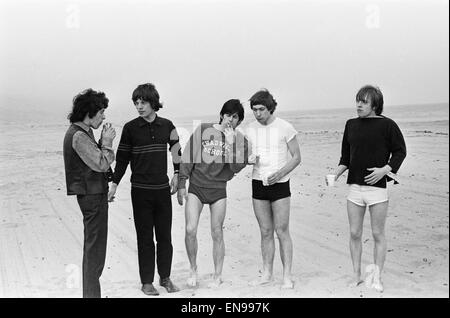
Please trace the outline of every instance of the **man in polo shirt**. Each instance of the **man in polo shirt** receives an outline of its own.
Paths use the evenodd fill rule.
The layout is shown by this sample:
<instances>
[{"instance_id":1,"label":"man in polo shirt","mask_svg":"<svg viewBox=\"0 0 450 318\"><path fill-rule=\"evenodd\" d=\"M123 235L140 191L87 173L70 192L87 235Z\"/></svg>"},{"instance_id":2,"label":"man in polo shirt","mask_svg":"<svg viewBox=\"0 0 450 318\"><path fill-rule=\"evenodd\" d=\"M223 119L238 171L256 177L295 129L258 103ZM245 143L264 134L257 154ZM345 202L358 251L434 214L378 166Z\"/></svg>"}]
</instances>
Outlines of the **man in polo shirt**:
<instances>
[{"instance_id":1,"label":"man in polo shirt","mask_svg":"<svg viewBox=\"0 0 450 318\"><path fill-rule=\"evenodd\" d=\"M153 285L155 266L155 245L153 239L153 230L157 241L156 256L157 268L160 279L158 283L170 293L180 291L170 279L173 250L171 239L172 211L171 194L177 193L180 151L179 138L174 125L170 120L160 117L156 113L162 106L159 100L159 94L153 84L148 83L140 85L133 91L132 100L138 112L139 116L124 125L117 153L116 163L113 181L108 196L109 201L113 200L117 187L130 163L132 173L131 178L131 195L135 227L136 228L140 279L142 284L142 291L147 295L159 295L158 291ZM167 151L168 145L172 155L174 170L174 175L170 183L167 174Z\"/></svg>"},{"instance_id":2,"label":"man in polo shirt","mask_svg":"<svg viewBox=\"0 0 450 318\"><path fill-rule=\"evenodd\" d=\"M105 118L104 112L108 105L108 100L104 93L95 91L90 88L74 97L72 111L68 117L71 124L64 137L63 151L67 191L67 195L77 195L77 200L83 216L84 234L82 278L83 298L101 298L101 291L99 279L103 270L106 256L108 221L108 203L107 199L108 185L106 173L115 157L111 146L116 134L110 124L104 124L99 144L95 141L92 129L98 129Z\"/></svg>"}]
</instances>

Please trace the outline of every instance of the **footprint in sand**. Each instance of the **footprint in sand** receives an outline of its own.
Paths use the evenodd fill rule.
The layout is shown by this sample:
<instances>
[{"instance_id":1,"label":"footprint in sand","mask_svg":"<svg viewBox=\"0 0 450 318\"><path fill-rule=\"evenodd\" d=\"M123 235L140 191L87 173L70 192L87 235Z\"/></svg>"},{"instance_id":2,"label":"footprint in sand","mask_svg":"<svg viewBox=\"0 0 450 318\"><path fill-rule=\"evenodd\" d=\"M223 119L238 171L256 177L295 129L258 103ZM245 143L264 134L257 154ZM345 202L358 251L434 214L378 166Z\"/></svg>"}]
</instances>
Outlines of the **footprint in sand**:
<instances>
[{"instance_id":1,"label":"footprint in sand","mask_svg":"<svg viewBox=\"0 0 450 318\"><path fill-rule=\"evenodd\" d=\"M274 282L274 278L265 278L261 277L259 278L249 282L248 285L253 287L262 286L266 286L273 283Z\"/></svg>"},{"instance_id":2,"label":"footprint in sand","mask_svg":"<svg viewBox=\"0 0 450 318\"><path fill-rule=\"evenodd\" d=\"M26 225L24 224L26 223L3 223L5 224L1 224L0 227L5 228L16 228L22 226Z\"/></svg>"},{"instance_id":3,"label":"footprint in sand","mask_svg":"<svg viewBox=\"0 0 450 318\"><path fill-rule=\"evenodd\" d=\"M56 218L56 216L54 215L41 215L40 218Z\"/></svg>"},{"instance_id":4,"label":"footprint in sand","mask_svg":"<svg viewBox=\"0 0 450 318\"><path fill-rule=\"evenodd\" d=\"M179 262L175 264L171 267L176 268L182 268L186 266L186 263L180 262Z\"/></svg>"}]
</instances>

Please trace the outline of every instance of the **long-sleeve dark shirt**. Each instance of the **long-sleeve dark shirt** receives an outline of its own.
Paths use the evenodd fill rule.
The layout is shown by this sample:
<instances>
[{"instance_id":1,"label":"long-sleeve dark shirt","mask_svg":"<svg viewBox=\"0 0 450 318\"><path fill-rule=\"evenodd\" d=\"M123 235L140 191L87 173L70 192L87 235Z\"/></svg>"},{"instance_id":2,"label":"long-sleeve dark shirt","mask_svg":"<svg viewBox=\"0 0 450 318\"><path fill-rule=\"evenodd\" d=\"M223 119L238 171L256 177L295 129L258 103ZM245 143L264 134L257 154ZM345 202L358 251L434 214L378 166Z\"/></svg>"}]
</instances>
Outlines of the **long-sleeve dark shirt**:
<instances>
[{"instance_id":1,"label":"long-sleeve dark shirt","mask_svg":"<svg viewBox=\"0 0 450 318\"><path fill-rule=\"evenodd\" d=\"M368 170L368 168L379 168L384 167L387 163L392 169L392 174L397 172L406 156L406 145L402 134L397 124L392 120L386 117L382 116L381 117L361 118L356 118L348 120L345 126L344 134L342 142L341 155L339 165L344 165L348 167L348 173L347 184L369 185L363 179L373 172ZM386 182L389 177L385 177L372 186L386 188Z\"/></svg>"},{"instance_id":2,"label":"long-sleeve dark shirt","mask_svg":"<svg viewBox=\"0 0 450 318\"><path fill-rule=\"evenodd\" d=\"M168 159L167 154L168 146L173 147L178 143L179 139L171 140L170 136L175 127L171 121L162 117L156 116L155 120L149 124L144 118L139 117L125 124L123 128L120 142L118 148L116 158L116 163L113 180L114 183L119 184L126 170L129 162L132 170L131 181L132 187L157 190L168 187L167 164ZM179 163L174 163L174 170L179 170Z\"/></svg>"},{"instance_id":3,"label":"long-sleeve dark shirt","mask_svg":"<svg viewBox=\"0 0 450 318\"><path fill-rule=\"evenodd\" d=\"M212 123L204 123L199 126L190 137L184 149L180 166L179 181L179 189L185 188L186 179L189 179L191 183L201 187L214 188L225 188L227 181L231 180L234 176L248 164L249 149L248 145L248 141L242 133L236 130L236 135L235 142L231 145L226 142L224 133L214 128Z\"/></svg>"}]
</instances>

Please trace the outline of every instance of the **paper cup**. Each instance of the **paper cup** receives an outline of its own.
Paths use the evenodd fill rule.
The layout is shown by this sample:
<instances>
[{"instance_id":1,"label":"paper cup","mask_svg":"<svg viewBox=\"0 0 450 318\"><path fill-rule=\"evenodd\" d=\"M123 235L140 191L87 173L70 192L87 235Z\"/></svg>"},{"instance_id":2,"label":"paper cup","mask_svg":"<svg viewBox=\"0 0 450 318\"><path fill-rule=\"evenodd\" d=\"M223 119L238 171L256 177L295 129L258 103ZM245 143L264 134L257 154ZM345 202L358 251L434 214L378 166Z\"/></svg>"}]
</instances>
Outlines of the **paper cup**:
<instances>
[{"instance_id":1,"label":"paper cup","mask_svg":"<svg viewBox=\"0 0 450 318\"><path fill-rule=\"evenodd\" d=\"M249 155L248 159L248 163L251 164L256 164L256 157L258 157L254 154L250 154L252 155Z\"/></svg>"},{"instance_id":2,"label":"paper cup","mask_svg":"<svg viewBox=\"0 0 450 318\"><path fill-rule=\"evenodd\" d=\"M326 175L326 182L327 186L332 187L334 187L335 183L335 181L336 175L332 174L328 174L330 175Z\"/></svg>"}]
</instances>

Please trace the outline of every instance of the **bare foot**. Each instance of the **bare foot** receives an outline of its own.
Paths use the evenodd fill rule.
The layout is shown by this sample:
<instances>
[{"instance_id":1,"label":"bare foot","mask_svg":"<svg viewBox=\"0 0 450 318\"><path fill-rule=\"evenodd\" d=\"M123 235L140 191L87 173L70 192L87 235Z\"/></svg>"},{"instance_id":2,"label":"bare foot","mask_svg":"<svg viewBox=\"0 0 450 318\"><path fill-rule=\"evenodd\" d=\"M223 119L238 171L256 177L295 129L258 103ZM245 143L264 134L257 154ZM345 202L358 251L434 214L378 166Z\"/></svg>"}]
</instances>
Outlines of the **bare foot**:
<instances>
[{"instance_id":1,"label":"bare foot","mask_svg":"<svg viewBox=\"0 0 450 318\"><path fill-rule=\"evenodd\" d=\"M384 289L382 282L381 283L380 271L378 266L376 266L373 277L373 281L371 287L375 289L376 291L381 293L382 291L383 293Z\"/></svg>"},{"instance_id":2,"label":"bare foot","mask_svg":"<svg viewBox=\"0 0 450 318\"><path fill-rule=\"evenodd\" d=\"M273 281L273 277L270 275L263 275L263 276L255 280L250 282L249 285L252 286L256 286L265 285L272 282Z\"/></svg>"},{"instance_id":3,"label":"bare foot","mask_svg":"<svg viewBox=\"0 0 450 318\"><path fill-rule=\"evenodd\" d=\"M191 287L195 288L197 285L197 273L198 272L190 270L192 271L191 272L189 278L187 280L187 284L190 288Z\"/></svg>"},{"instance_id":4,"label":"bare foot","mask_svg":"<svg viewBox=\"0 0 450 318\"><path fill-rule=\"evenodd\" d=\"M366 274L365 280L365 284L367 288L371 288L372 286L373 280L377 266L375 264L371 264L367 266L365 270Z\"/></svg>"},{"instance_id":5,"label":"bare foot","mask_svg":"<svg viewBox=\"0 0 450 318\"><path fill-rule=\"evenodd\" d=\"M293 289L294 287L294 282L289 278L285 278L283 281L283 285L280 287L283 289Z\"/></svg>"},{"instance_id":6,"label":"bare foot","mask_svg":"<svg viewBox=\"0 0 450 318\"><path fill-rule=\"evenodd\" d=\"M221 277L221 276L218 277L213 279L213 281L208 284L208 287L211 288L218 288L223 282L222 278Z\"/></svg>"},{"instance_id":7,"label":"bare foot","mask_svg":"<svg viewBox=\"0 0 450 318\"><path fill-rule=\"evenodd\" d=\"M348 287L350 288L354 288L359 286L360 284L364 283L364 282L363 278L362 280L360 274L355 274L355 275L352 280L348 283Z\"/></svg>"},{"instance_id":8,"label":"bare foot","mask_svg":"<svg viewBox=\"0 0 450 318\"><path fill-rule=\"evenodd\" d=\"M364 280L360 279L353 279L348 283L348 287L350 288L354 288L357 287L363 283L364 283Z\"/></svg>"},{"instance_id":9,"label":"bare foot","mask_svg":"<svg viewBox=\"0 0 450 318\"><path fill-rule=\"evenodd\" d=\"M374 279L373 285L372 283L372 288L373 288L378 292L382 293L384 291L384 287L381 281L382 280L376 281Z\"/></svg>"}]
</instances>

